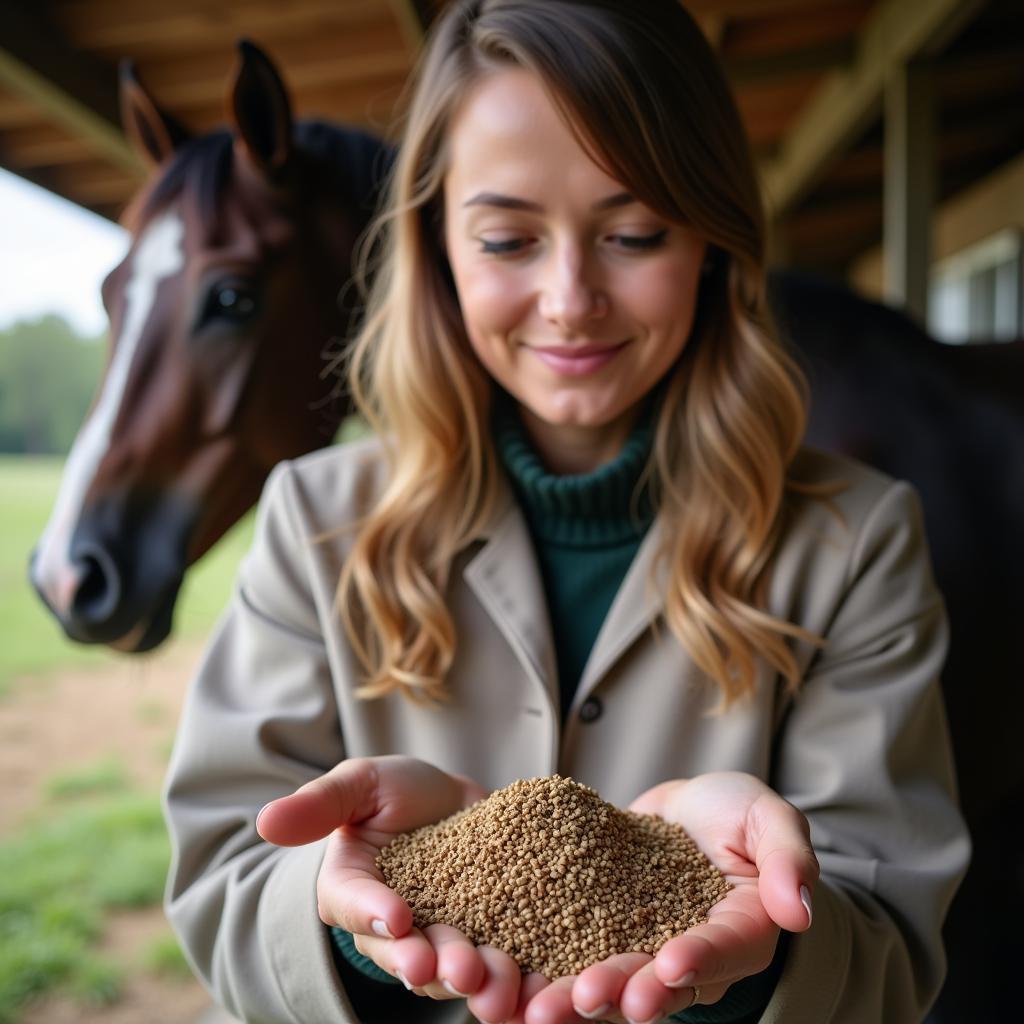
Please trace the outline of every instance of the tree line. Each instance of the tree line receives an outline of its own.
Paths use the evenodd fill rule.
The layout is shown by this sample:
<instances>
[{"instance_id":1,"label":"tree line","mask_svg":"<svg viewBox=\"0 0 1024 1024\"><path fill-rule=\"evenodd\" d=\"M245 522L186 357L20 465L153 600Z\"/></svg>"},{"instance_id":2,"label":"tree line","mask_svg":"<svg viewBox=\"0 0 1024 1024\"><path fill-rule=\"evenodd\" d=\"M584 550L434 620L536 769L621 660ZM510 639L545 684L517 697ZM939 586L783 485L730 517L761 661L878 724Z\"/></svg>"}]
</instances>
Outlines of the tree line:
<instances>
[{"instance_id":1,"label":"tree line","mask_svg":"<svg viewBox=\"0 0 1024 1024\"><path fill-rule=\"evenodd\" d=\"M59 315L48 315L36 320L18 322L0 332L0 452L22 454L67 454L92 402L105 364L106 346L104 337L84 337Z\"/></svg>"}]
</instances>

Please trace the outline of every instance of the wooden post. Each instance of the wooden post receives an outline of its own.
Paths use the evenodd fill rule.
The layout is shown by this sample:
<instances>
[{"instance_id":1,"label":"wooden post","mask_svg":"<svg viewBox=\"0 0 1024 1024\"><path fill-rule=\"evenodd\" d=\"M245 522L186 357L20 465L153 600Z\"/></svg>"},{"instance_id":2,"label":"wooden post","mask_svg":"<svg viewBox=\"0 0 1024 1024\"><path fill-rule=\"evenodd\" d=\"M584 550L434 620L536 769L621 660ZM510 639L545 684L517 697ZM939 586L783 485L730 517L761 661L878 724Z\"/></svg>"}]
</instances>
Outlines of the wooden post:
<instances>
[{"instance_id":1,"label":"wooden post","mask_svg":"<svg viewBox=\"0 0 1024 1024\"><path fill-rule=\"evenodd\" d=\"M890 70L885 87L885 158L883 243L884 253L884 294L888 302L903 309L923 325L927 322L928 282L931 242L930 221L933 203L935 155L934 146L934 110L930 68L921 63L901 63Z\"/></svg>"}]
</instances>

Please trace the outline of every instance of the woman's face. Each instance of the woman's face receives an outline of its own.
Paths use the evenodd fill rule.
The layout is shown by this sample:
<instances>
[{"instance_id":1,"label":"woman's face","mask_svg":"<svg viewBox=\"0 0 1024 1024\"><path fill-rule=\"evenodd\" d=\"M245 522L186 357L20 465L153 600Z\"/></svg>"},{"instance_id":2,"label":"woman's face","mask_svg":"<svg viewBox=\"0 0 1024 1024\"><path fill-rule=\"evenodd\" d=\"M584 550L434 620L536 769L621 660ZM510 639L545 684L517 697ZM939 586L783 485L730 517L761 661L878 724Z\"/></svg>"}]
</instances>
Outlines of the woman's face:
<instances>
[{"instance_id":1,"label":"woman's face","mask_svg":"<svg viewBox=\"0 0 1024 1024\"><path fill-rule=\"evenodd\" d=\"M530 72L512 69L488 76L467 93L449 128L450 164L445 183L445 242L470 343L485 368L519 403L527 429L548 467L559 473L585 473L615 457L628 435L640 403L681 353L692 327L705 244L692 230L666 220L630 196L625 188L593 163L564 124L538 80Z\"/></svg>"}]
</instances>

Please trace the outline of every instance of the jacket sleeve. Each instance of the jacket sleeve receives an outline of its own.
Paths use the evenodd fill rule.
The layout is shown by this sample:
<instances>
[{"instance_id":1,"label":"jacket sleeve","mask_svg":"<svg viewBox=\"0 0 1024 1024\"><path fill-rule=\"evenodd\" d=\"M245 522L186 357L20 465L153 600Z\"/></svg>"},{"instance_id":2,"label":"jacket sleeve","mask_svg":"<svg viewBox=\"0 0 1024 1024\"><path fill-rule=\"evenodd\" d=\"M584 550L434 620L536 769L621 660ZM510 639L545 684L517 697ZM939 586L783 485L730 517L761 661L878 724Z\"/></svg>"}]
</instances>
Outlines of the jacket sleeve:
<instances>
[{"instance_id":1,"label":"jacket sleeve","mask_svg":"<svg viewBox=\"0 0 1024 1024\"><path fill-rule=\"evenodd\" d=\"M329 769L345 757L325 647L305 567L309 543L294 526L288 465L281 465L272 474L260 506L254 545L241 566L234 596L194 680L183 711L164 796L165 813L172 839L172 862L165 907L195 972L222 1005L242 1020L257 1022L359 1022L335 969L328 930L318 917L315 888L324 843L284 850L261 841L254 828L260 807Z\"/></svg>"},{"instance_id":2,"label":"jacket sleeve","mask_svg":"<svg viewBox=\"0 0 1024 1024\"><path fill-rule=\"evenodd\" d=\"M866 516L851 546L840 600L833 608L824 648L816 655L779 734L773 777L777 790L807 815L823 875L814 895L813 928L793 938L782 977L762 1022L802 1020L840 1024L906 1024L922 1020L938 993L946 968L940 933L944 917L969 859L969 837L957 807L951 749L938 679L948 643L944 604L933 581L917 495L906 483L892 483Z\"/></svg>"}]
</instances>

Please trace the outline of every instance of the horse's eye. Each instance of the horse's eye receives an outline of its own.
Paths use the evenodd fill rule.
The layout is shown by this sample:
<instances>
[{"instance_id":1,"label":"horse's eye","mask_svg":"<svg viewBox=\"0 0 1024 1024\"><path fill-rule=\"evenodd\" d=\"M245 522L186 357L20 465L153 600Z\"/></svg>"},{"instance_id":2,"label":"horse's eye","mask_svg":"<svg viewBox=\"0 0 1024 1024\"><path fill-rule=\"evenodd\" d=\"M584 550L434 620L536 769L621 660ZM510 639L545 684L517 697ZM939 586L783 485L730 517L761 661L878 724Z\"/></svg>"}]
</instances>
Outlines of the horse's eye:
<instances>
[{"instance_id":1,"label":"horse's eye","mask_svg":"<svg viewBox=\"0 0 1024 1024\"><path fill-rule=\"evenodd\" d=\"M209 289L201 318L201 325L219 321L237 325L248 321L256 312L258 303L254 285L249 282L235 280L218 282Z\"/></svg>"}]
</instances>

